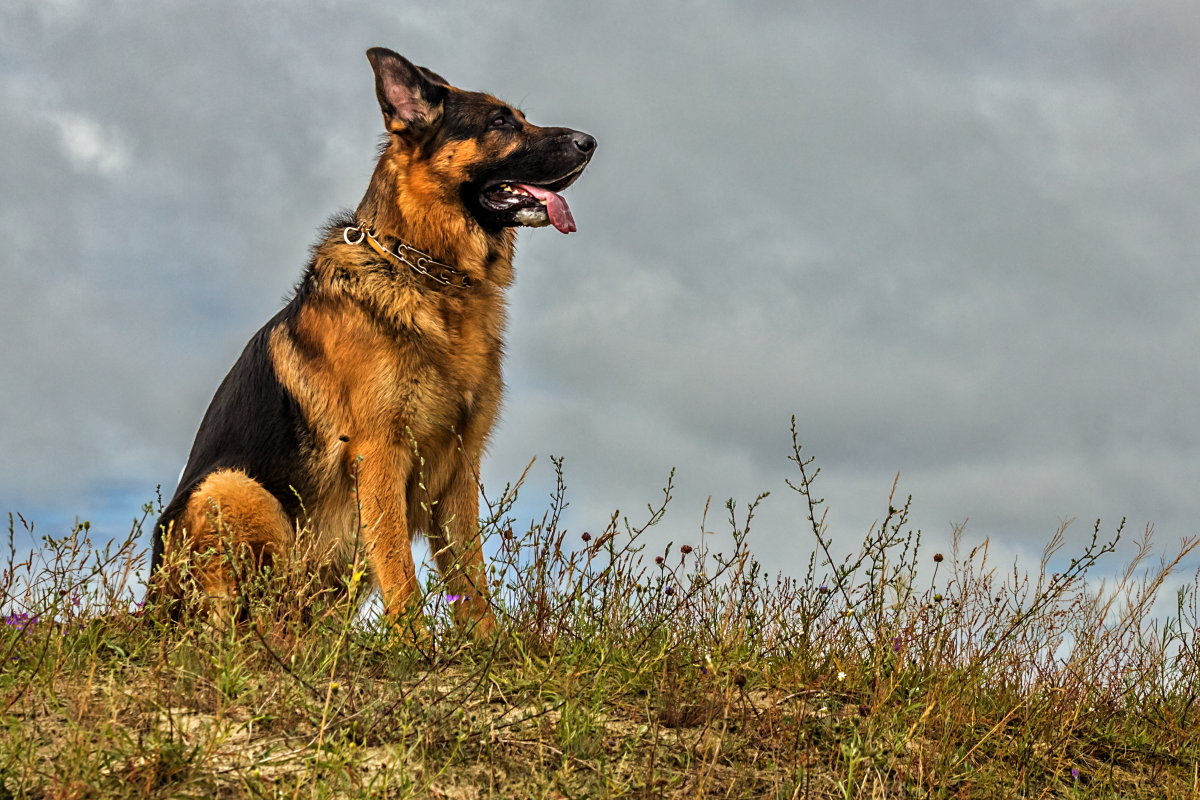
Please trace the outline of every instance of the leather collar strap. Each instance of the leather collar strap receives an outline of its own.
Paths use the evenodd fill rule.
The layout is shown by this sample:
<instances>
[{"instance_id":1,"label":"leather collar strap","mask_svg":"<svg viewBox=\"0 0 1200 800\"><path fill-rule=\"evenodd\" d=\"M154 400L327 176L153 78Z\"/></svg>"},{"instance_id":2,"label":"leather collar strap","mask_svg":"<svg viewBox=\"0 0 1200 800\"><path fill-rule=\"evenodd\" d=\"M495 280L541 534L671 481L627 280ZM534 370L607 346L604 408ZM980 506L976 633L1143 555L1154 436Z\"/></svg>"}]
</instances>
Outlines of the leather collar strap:
<instances>
[{"instance_id":1,"label":"leather collar strap","mask_svg":"<svg viewBox=\"0 0 1200 800\"><path fill-rule=\"evenodd\" d=\"M360 244L364 241L383 258L394 265L399 262L419 277L427 279L437 287L456 288L471 288L476 284L471 278L448 264L437 261L426 253L397 238L395 240L394 249L387 249L366 225L360 223L356 226L347 226L343 231L343 238L346 243L352 245Z\"/></svg>"}]
</instances>

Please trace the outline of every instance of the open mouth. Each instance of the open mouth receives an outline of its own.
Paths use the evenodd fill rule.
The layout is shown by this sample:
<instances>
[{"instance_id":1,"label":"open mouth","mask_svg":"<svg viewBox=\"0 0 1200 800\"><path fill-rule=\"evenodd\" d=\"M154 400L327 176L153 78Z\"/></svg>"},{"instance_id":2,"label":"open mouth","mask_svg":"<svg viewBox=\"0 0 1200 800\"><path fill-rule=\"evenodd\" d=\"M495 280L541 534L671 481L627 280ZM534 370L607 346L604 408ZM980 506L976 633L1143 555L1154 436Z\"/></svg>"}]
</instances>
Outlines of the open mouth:
<instances>
[{"instance_id":1,"label":"open mouth","mask_svg":"<svg viewBox=\"0 0 1200 800\"><path fill-rule=\"evenodd\" d=\"M539 227L551 224L562 233L569 233L577 230L574 220L567 202L559 193L572 184L586 165L586 161L566 175L553 181L542 184L524 183L513 181L500 181L492 183L481 192L480 198L483 205L493 211L510 214L519 224L532 227Z\"/></svg>"}]
</instances>

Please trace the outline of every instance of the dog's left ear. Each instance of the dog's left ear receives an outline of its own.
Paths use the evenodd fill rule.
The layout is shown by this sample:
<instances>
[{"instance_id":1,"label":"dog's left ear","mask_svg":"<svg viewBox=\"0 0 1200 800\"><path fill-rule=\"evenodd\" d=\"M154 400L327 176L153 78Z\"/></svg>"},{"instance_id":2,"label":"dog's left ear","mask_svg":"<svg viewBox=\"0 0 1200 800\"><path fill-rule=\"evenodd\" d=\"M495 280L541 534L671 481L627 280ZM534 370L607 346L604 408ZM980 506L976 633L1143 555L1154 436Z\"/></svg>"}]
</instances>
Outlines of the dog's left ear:
<instances>
[{"instance_id":1,"label":"dog's left ear","mask_svg":"<svg viewBox=\"0 0 1200 800\"><path fill-rule=\"evenodd\" d=\"M436 123L441 114L442 106L448 87L447 82L436 73L413 64L403 57L387 48L375 47L366 52L375 74L377 95L384 118L385 127L392 132L420 135Z\"/></svg>"}]
</instances>

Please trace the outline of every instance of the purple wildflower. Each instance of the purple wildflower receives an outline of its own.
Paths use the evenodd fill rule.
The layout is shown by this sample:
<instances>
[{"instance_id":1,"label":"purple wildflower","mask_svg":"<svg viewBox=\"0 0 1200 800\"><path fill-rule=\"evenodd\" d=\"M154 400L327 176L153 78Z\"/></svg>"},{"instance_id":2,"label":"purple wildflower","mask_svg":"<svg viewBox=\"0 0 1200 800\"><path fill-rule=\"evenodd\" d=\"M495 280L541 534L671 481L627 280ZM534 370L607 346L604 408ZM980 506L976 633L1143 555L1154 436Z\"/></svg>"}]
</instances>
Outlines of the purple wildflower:
<instances>
[{"instance_id":1,"label":"purple wildflower","mask_svg":"<svg viewBox=\"0 0 1200 800\"><path fill-rule=\"evenodd\" d=\"M664 593L669 596L673 595L676 589L672 586L668 586L664 589Z\"/></svg>"},{"instance_id":2,"label":"purple wildflower","mask_svg":"<svg viewBox=\"0 0 1200 800\"><path fill-rule=\"evenodd\" d=\"M40 618L35 614L27 612L15 612L3 618L4 624L17 630L23 632L40 621Z\"/></svg>"},{"instance_id":3,"label":"purple wildflower","mask_svg":"<svg viewBox=\"0 0 1200 800\"><path fill-rule=\"evenodd\" d=\"M459 601L463 599L463 596L458 594L446 594L445 599L448 604L452 604Z\"/></svg>"},{"instance_id":4,"label":"purple wildflower","mask_svg":"<svg viewBox=\"0 0 1200 800\"><path fill-rule=\"evenodd\" d=\"M1077 780L1080 778L1080 770L1076 767L1072 767L1070 772L1072 779Z\"/></svg>"}]
</instances>

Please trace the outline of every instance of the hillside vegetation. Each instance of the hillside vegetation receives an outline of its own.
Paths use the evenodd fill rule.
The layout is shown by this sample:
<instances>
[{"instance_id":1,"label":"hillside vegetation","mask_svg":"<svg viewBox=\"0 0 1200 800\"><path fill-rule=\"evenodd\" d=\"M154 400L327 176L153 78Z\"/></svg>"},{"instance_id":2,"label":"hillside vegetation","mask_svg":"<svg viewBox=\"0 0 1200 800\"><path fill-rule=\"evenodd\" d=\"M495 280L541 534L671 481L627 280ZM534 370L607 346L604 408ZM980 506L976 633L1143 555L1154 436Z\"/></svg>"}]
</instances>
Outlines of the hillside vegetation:
<instances>
[{"instance_id":1,"label":"hillside vegetation","mask_svg":"<svg viewBox=\"0 0 1200 800\"><path fill-rule=\"evenodd\" d=\"M447 605L457 600L428 577L424 619L384 623L365 594L361 564L348 566L349 596L322 595L302 574L242 574L244 621L199 618L172 624L141 604L146 540L139 524L124 542L94 544L87 524L26 554L11 546L24 521L10 517L10 553L0 584L0 798L872 798L1179 798L1200 796L1196 594L1193 580L1153 617L1148 612L1196 541L1183 541L1173 556L1157 561L1146 533L1127 568L1110 563L1120 526L1107 536L1101 526L1073 558L1063 551L1063 531L1054 535L1040 564L1025 572L989 562L987 544L928 553L908 524L908 501L894 496L853 557L835 559L813 483L817 470L793 445L799 518L809 517L796 551L816 550L803 575L783 577L754 560L751 530L757 501L707 516L715 535L655 552L642 546L670 500L670 486L639 521L615 516L587 531L563 529L566 490L561 480L543 518L521 531L511 516L517 487L508 487L485 519L501 633L480 643L449 625ZM1102 585L1095 572L1118 576Z\"/></svg>"}]
</instances>

